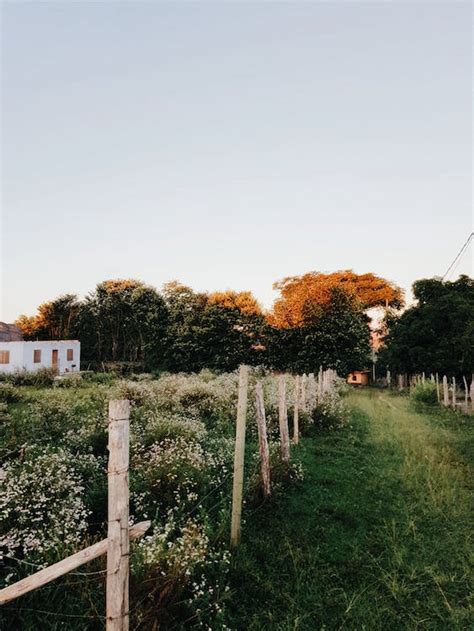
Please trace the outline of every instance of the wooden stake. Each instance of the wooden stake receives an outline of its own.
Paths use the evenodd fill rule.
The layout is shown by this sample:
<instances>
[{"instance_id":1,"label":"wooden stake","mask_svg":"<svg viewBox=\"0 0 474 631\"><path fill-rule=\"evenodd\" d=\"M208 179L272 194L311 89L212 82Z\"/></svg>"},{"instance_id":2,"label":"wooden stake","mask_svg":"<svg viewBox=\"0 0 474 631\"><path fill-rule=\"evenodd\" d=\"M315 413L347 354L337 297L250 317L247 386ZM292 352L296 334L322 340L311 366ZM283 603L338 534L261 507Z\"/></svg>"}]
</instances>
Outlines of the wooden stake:
<instances>
[{"instance_id":1,"label":"wooden stake","mask_svg":"<svg viewBox=\"0 0 474 631\"><path fill-rule=\"evenodd\" d=\"M107 560L106 605L106 631L128 631L129 625L129 491L128 478L129 456L129 425L130 403L126 400L109 401L109 437L108 446L109 452L108 475L108 537Z\"/></svg>"},{"instance_id":2,"label":"wooden stake","mask_svg":"<svg viewBox=\"0 0 474 631\"><path fill-rule=\"evenodd\" d=\"M437 396L438 404L441 400L441 393L440 391L439 376L437 372L435 376L436 389L437 393Z\"/></svg>"},{"instance_id":3,"label":"wooden stake","mask_svg":"<svg viewBox=\"0 0 474 631\"><path fill-rule=\"evenodd\" d=\"M456 399L457 395L456 390L456 380L454 376L452 379L452 407L455 411L456 409Z\"/></svg>"},{"instance_id":4,"label":"wooden stake","mask_svg":"<svg viewBox=\"0 0 474 631\"><path fill-rule=\"evenodd\" d=\"M286 400L286 384L285 375L281 374L279 377L279 426L280 432L281 452L282 460L288 463L290 455L289 434Z\"/></svg>"},{"instance_id":5,"label":"wooden stake","mask_svg":"<svg viewBox=\"0 0 474 631\"><path fill-rule=\"evenodd\" d=\"M300 395L300 378L298 374L295 377L294 402L294 415L293 436L293 440L294 444L299 444L299 417Z\"/></svg>"},{"instance_id":6,"label":"wooden stake","mask_svg":"<svg viewBox=\"0 0 474 631\"><path fill-rule=\"evenodd\" d=\"M443 402L444 406L449 407L449 394L447 377L444 375L442 380L443 386Z\"/></svg>"},{"instance_id":7,"label":"wooden stake","mask_svg":"<svg viewBox=\"0 0 474 631\"><path fill-rule=\"evenodd\" d=\"M463 379L465 394L465 411L467 414L468 410L468 394L469 396L467 381L465 376L463 374Z\"/></svg>"},{"instance_id":8,"label":"wooden stake","mask_svg":"<svg viewBox=\"0 0 474 631\"><path fill-rule=\"evenodd\" d=\"M386 377L387 383L387 387L390 388L391 386L391 374L390 370L387 370Z\"/></svg>"},{"instance_id":9,"label":"wooden stake","mask_svg":"<svg viewBox=\"0 0 474 631\"><path fill-rule=\"evenodd\" d=\"M241 364L239 372L239 383L236 426L236 434L234 460L233 492L232 497L231 539L231 547L236 548L240 541L243 486L244 472L244 457L247 407L248 387L248 366Z\"/></svg>"},{"instance_id":10,"label":"wooden stake","mask_svg":"<svg viewBox=\"0 0 474 631\"><path fill-rule=\"evenodd\" d=\"M271 493L270 473L269 452L266 423L263 389L262 381L258 381L255 388L256 400L256 414L258 433L260 458L261 464L261 472L263 492L265 497L269 497Z\"/></svg>"},{"instance_id":11,"label":"wooden stake","mask_svg":"<svg viewBox=\"0 0 474 631\"><path fill-rule=\"evenodd\" d=\"M470 394L471 404L471 408L474 412L474 374L471 375Z\"/></svg>"},{"instance_id":12,"label":"wooden stake","mask_svg":"<svg viewBox=\"0 0 474 631\"><path fill-rule=\"evenodd\" d=\"M0 605L5 604L31 591L44 585L92 560L101 556L107 553L108 545L108 540L104 539L56 563L33 574L1 590L0 591ZM147 531L151 524L151 521L143 521L131 527L129 532L130 540L136 539L140 537Z\"/></svg>"},{"instance_id":13,"label":"wooden stake","mask_svg":"<svg viewBox=\"0 0 474 631\"><path fill-rule=\"evenodd\" d=\"M304 373L301 379L301 407L304 412L308 411L307 410L306 388L307 382L307 375L305 374Z\"/></svg>"}]
</instances>

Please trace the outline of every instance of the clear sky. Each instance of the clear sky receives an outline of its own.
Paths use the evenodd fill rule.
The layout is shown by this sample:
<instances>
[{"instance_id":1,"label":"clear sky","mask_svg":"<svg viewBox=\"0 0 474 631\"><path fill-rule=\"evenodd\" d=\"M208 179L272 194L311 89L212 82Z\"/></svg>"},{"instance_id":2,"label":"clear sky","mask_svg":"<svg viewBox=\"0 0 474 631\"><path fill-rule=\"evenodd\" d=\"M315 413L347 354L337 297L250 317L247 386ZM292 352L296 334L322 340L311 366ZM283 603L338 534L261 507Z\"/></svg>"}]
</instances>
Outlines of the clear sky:
<instances>
[{"instance_id":1,"label":"clear sky","mask_svg":"<svg viewBox=\"0 0 474 631\"><path fill-rule=\"evenodd\" d=\"M471 4L454 2L238 2L4 2L2 8L2 311L0 318L9 321L64 292L88 293L97 282L114 277L136 277L158 287L175 278L197 290L250 289L267 307L273 301L272 283L279 278L312 270L330 271L351 267L357 272L373 271L408 288L416 278L442 275L472 229ZM472 274L472 247L457 270Z\"/></svg>"}]
</instances>

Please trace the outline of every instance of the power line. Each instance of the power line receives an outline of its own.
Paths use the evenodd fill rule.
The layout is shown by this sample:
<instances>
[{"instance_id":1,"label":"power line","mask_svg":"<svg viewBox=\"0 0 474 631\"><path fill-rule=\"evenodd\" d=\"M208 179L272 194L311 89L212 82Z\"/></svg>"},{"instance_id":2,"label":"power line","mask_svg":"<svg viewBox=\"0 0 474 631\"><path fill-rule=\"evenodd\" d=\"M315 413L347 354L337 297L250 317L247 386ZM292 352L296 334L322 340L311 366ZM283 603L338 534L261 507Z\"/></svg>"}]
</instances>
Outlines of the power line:
<instances>
[{"instance_id":1,"label":"power line","mask_svg":"<svg viewBox=\"0 0 474 631\"><path fill-rule=\"evenodd\" d=\"M468 238L449 267L448 268L444 275L442 280L444 281L445 279L456 263L460 258L461 257L468 246L474 235L474 231L472 232L471 232Z\"/></svg>"}]
</instances>

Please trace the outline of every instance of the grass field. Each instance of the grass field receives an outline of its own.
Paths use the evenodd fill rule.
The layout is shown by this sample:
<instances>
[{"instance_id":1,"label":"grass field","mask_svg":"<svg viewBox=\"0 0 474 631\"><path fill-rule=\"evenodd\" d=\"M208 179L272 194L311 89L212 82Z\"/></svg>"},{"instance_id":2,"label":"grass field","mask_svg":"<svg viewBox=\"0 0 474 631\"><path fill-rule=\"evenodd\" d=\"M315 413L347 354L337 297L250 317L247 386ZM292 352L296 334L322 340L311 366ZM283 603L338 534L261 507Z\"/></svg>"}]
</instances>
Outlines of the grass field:
<instances>
[{"instance_id":1,"label":"grass field","mask_svg":"<svg viewBox=\"0 0 474 631\"><path fill-rule=\"evenodd\" d=\"M374 390L353 391L348 398L352 413L351 428L305 440L297 450L306 470L304 482L289 495L248 515L242 545L233 567L231 609L233 629L300 629L469 629L474 623L469 597L472 592L472 550L470 537L472 529L472 443L474 419L441 412L415 412L406 398Z\"/></svg>"}]
</instances>

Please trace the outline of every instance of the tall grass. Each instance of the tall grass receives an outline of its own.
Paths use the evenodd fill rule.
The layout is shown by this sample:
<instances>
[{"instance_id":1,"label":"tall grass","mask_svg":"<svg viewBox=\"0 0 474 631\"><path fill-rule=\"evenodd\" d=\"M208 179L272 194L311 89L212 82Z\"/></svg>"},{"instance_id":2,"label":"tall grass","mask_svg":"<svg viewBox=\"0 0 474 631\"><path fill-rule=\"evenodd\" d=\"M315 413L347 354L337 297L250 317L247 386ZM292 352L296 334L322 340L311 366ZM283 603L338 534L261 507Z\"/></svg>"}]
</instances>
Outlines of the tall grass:
<instances>
[{"instance_id":1,"label":"tall grass","mask_svg":"<svg viewBox=\"0 0 474 631\"><path fill-rule=\"evenodd\" d=\"M352 427L305 441L300 449L306 473L302 488L289 498L282 498L277 510L262 511L249 518L243 547L234 565L233 584L235 591L234 624L236 628L260 629L268 626L273 629L469 629L471 620L470 595L471 530L470 477L467 445L472 437L471 426L457 415L422 415L412 411L408 399L372 391L351 393Z\"/></svg>"}]
</instances>

